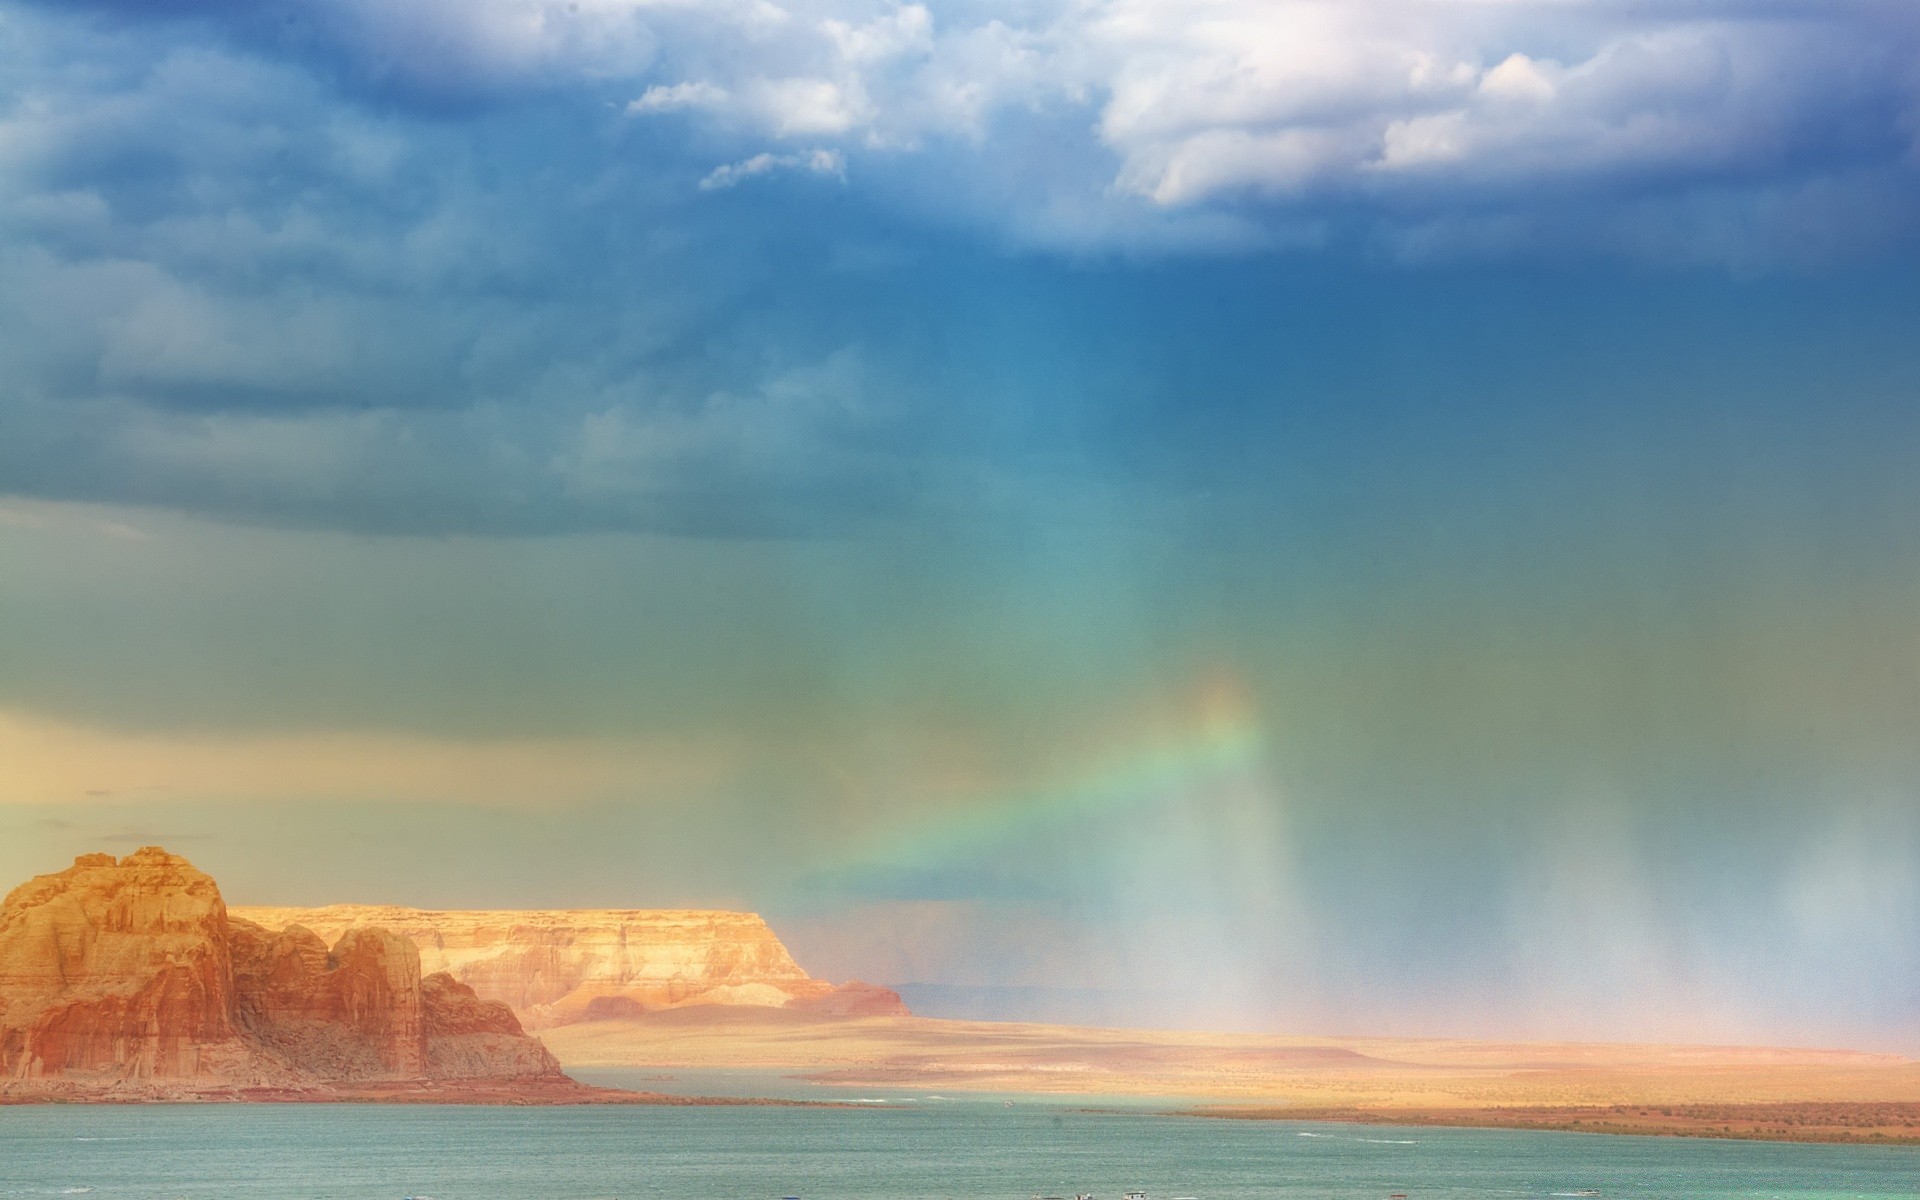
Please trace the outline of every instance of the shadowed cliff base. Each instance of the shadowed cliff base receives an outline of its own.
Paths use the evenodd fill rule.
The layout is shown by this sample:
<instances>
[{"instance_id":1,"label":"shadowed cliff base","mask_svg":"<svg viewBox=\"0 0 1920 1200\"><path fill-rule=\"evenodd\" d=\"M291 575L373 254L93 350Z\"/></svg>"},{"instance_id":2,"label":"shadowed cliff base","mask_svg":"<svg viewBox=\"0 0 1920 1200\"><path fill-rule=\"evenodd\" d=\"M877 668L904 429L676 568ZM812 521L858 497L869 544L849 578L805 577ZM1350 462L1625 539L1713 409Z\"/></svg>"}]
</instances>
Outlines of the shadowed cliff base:
<instances>
[{"instance_id":1,"label":"shadowed cliff base","mask_svg":"<svg viewBox=\"0 0 1920 1200\"><path fill-rule=\"evenodd\" d=\"M1210 1116L1555 1129L1591 1132L1727 1136L1799 1141L1892 1143L1920 1138L1920 1064L1898 1056L1823 1050L1675 1045L1535 1044L1384 1038L1314 1038L890 1018L830 1020L788 1010L688 1009L626 1020L584 1023L543 1032L542 1038L568 1068L745 1069L776 1071L813 1083L827 1096L839 1088L884 1087L1068 1096L1157 1097L1192 1101L1179 1111Z\"/></svg>"},{"instance_id":2,"label":"shadowed cliff base","mask_svg":"<svg viewBox=\"0 0 1920 1200\"><path fill-rule=\"evenodd\" d=\"M548 1107L613 1106L835 1108L861 1108L845 1102L780 1098L689 1096L588 1085L565 1078L539 1081L445 1081L423 1080L318 1085L301 1087L227 1086L208 1082L148 1087L105 1088L79 1083L54 1083L20 1089L0 1087L0 1106L59 1104L239 1103L312 1104L363 1103Z\"/></svg>"}]
</instances>

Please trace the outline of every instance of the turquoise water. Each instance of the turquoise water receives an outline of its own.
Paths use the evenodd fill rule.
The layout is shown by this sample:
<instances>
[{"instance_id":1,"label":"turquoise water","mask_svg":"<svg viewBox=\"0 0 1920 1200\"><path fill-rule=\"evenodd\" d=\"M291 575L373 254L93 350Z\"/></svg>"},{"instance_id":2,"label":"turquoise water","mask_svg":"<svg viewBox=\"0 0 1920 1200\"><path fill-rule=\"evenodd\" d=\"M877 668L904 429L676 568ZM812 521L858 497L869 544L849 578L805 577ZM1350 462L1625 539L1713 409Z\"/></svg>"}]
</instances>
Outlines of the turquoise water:
<instances>
[{"instance_id":1,"label":"turquoise water","mask_svg":"<svg viewBox=\"0 0 1920 1200\"><path fill-rule=\"evenodd\" d=\"M584 1083L622 1090L694 1097L762 1098L843 1104L919 1106L949 1104L1011 1103L1056 1108L1145 1109L1153 1111L1179 1110L1214 1102L1202 1096L1168 1094L1160 1096L1089 1093L1047 1093L947 1090L865 1083L851 1084L821 1083L792 1070L741 1068L613 1068L570 1067L566 1073Z\"/></svg>"},{"instance_id":2,"label":"turquoise water","mask_svg":"<svg viewBox=\"0 0 1920 1200\"><path fill-rule=\"evenodd\" d=\"M1476 1130L1413 1130L1161 1117L963 1100L855 1108L517 1108L308 1105L0 1108L0 1196L82 1196L89 1200L219 1200L227 1197L476 1200L742 1200L973 1197L1014 1199L1092 1191L1107 1200L1138 1187L1155 1200L1269 1197L1342 1198L1541 1197L1595 1188L1608 1198L1913 1197L1920 1194L1920 1149L1837 1147Z\"/></svg>"}]
</instances>

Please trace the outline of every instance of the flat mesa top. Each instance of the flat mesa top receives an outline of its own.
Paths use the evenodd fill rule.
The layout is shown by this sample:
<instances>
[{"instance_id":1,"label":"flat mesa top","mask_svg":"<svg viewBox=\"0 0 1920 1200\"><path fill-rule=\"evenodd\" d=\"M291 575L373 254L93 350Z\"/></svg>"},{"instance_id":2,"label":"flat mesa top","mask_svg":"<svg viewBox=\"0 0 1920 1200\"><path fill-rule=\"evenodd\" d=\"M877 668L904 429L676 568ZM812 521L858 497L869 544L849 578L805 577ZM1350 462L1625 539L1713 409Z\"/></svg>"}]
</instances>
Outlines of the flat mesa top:
<instances>
[{"instance_id":1,"label":"flat mesa top","mask_svg":"<svg viewBox=\"0 0 1920 1200\"><path fill-rule=\"evenodd\" d=\"M268 924L270 919L382 921L483 922L578 924L590 922L613 922L643 924L716 924L723 923L764 925L764 919L757 913L733 910L683 909L428 909L386 905L336 904L319 906L228 905L229 915Z\"/></svg>"}]
</instances>

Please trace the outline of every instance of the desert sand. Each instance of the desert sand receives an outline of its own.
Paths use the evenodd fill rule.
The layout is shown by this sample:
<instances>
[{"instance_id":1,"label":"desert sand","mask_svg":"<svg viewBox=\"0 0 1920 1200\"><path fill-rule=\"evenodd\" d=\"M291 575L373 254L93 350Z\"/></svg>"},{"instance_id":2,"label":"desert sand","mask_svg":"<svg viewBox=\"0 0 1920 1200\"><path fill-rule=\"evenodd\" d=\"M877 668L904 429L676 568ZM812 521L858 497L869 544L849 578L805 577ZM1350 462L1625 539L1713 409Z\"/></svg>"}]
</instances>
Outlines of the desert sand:
<instances>
[{"instance_id":1,"label":"desert sand","mask_svg":"<svg viewBox=\"0 0 1920 1200\"><path fill-rule=\"evenodd\" d=\"M1452 1040L1295 1037L980 1023L897 1016L831 1020L785 1010L711 1009L680 1010L543 1031L542 1038L566 1067L747 1068L784 1071L819 1083L1082 1096L1165 1097L1167 1110L1213 1116L1555 1128L1791 1140L1920 1142L1920 1064L1902 1057L1845 1051L1672 1045L1514 1044Z\"/></svg>"}]
</instances>

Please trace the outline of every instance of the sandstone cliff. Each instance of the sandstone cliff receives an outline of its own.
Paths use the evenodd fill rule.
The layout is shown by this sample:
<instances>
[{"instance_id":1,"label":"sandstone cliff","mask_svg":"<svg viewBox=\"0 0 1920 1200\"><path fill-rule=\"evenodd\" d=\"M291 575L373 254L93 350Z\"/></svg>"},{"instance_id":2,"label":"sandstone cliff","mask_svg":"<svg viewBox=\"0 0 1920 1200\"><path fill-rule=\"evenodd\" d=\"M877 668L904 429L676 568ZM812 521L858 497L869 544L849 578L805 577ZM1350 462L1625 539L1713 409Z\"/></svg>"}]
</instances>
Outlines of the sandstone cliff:
<instances>
[{"instance_id":1,"label":"sandstone cliff","mask_svg":"<svg viewBox=\"0 0 1920 1200\"><path fill-rule=\"evenodd\" d=\"M307 1088L347 1082L410 1080L564 1080L551 1054L527 1035L507 1006L482 1000L445 974L422 978L419 954L410 938L371 926L342 930L331 946L307 928L272 929L230 917L214 881L183 859L149 847L117 860L109 854L82 856L66 871L37 878L14 890L0 906L0 1091L71 1088L152 1089L170 1081L192 1087Z\"/></svg>"},{"instance_id":2,"label":"sandstone cliff","mask_svg":"<svg viewBox=\"0 0 1920 1200\"><path fill-rule=\"evenodd\" d=\"M446 972L484 998L509 1004L527 1026L537 1028L700 1004L800 1007L840 1015L905 1014L897 993L858 981L840 987L809 977L759 916L748 913L690 910L433 911L391 907L338 905L314 909L236 907L234 914L271 927L298 925L330 938L356 926L376 925L408 936L418 945L424 970Z\"/></svg>"},{"instance_id":3,"label":"sandstone cliff","mask_svg":"<svg viewBox=\"0 0 1920 1200\"><path fill-rule=\"evenodd\" d=\"M119 861L107 854L82 856L68 871L36 878L15 889L0 906L0 1077L184 1077L258 1074L269 1069L237 1034L224 904L213 880L172 855L148 848Z\"/></svg>"}]
</instances>

